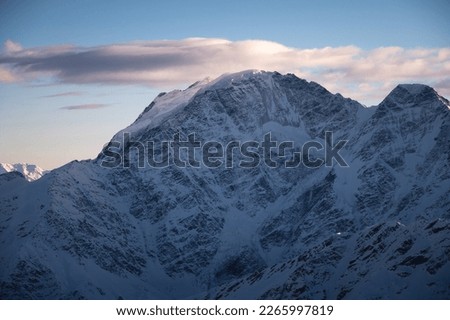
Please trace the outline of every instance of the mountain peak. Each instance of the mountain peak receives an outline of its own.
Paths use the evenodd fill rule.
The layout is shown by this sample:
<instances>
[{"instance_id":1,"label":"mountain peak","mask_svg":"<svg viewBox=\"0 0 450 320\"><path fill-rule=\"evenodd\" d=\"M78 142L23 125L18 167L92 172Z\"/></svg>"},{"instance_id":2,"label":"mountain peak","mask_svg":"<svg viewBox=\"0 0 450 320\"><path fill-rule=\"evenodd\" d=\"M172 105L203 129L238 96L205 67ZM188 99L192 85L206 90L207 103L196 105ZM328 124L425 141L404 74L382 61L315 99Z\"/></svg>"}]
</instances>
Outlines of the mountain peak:
<instances>
[{"instance_id":1,"label":"mountain peak","mask_svg":"<svg viewBox=\"0 0 450 320\"><path fill-rule=\"evenodd\" d=\"M427 85L421 84L400 84L396 87L398 88L406 90L412 95L418 95L422 93L424 91L431 90L435 91L432 88Z\"/></svg>"},{"instance_id":2,"label":"mountain peak","mask_svg":"<svg viewBox=\"0 0 450 320\"><path fill-rule=\"evenodd\" d=\"M323 115L330 112L330 101L334 99L340 100L332 102L337 112L345 105L355 111L356 105L349 102L344 103L342 95L334 95L319 84L301 79L292 74L283 75L277 72L252 69L233 73L226 73L213 80L208 78L194 83L184 90L174 90L170 92L159 94L132 124L114 136L112 140L120 140L124 132L139 134L157 127L169 119L173 122L179 118L179 126L185 120L186 116L177 117L196 98L204 99L201 105L206 113L217 97L221 96L221 105L227 99L230 110L224 113L235 113L233 105L237 102L241 103L241 110L245 100L249 110L240 112L255 113L251 116L258 119L257 123L264 123L270 120L279 120L284 124L299 125L302 114L301 108L306 113L302 121L311 122L319 122L317 114ZM216 92L210 97L211 92ZM291 93L295 91L295 97Z\"/></svg>"},{"instance_id":3,"label":"mountain peak","mask_svg":"<svg viewBox=\"0 0 450 320\"><path fill-rule=\"evenodd\" d=\"M47 171L37 166L37 165L25 163L17 163L13 164L5 163L0 163L0 174L2 174L12 172L18 172L22 174L25 178L26 180L31 181L37 180L47 173Z\"/></svg>"},{"instance_id":4,"label":"mountain peak","mask_svg":"<svg viewBox=\"0 0 450 320\"><path fill-rule=\"evenodd\" d=\"M263 81L268 83L273 75L278 73L274 72L270 72L262 70L252 69L242 71L233 73L227 73L222 75L208 83L205 89L210 89L212 90L221 88L221 89L230 87L236 85L245 81L256 80Z\"/></svg>"},{"instance_id":5,"label":"mountain peak","mask_svg":"<svg viewBox=\"0 0 450 320\"><path fill-rule=\"evenodd\" d=\"M383 101L384 102L390 101L402 104L407 104L425 102L431 102L435 101L440 100L440 98L436 91L431 87L427 85L421 84L400 84L395 87Z\"/></svg>"}]
</instances>

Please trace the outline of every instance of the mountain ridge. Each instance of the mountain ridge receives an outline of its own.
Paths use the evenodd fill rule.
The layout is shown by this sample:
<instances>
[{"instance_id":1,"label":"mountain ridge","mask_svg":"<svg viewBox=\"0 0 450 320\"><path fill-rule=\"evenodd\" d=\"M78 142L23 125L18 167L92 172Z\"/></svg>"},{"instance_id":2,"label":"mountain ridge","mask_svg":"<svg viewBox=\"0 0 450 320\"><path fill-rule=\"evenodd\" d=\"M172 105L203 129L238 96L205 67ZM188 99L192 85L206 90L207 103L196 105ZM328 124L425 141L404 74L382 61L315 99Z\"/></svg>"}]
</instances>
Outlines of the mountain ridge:
<instances>
[{"instance_id":1,"label":"mountain ridge","mask_svg":"<svg viewBox=\"0 0 450 320\"><path fill-rule=\"evenodd\" d=\"M41 168L36 165L27 163L17 163L13 164L5 163L0 163L0 174L4 174L6 173L15 171L16 172L20 172L28 182L34 181L40 178L45 174L48 172L48 171Z\"/></svg>"}]
</instances>

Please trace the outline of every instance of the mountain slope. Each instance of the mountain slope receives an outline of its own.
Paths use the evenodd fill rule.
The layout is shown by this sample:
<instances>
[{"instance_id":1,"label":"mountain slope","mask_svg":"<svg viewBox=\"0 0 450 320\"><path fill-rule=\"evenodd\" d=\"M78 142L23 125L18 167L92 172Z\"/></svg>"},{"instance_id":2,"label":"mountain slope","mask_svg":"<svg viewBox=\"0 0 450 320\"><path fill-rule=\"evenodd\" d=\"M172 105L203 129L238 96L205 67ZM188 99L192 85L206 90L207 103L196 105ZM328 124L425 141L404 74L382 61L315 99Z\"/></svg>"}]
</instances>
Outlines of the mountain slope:
<instances>
[{"instance_id":1,"label":"mountain slope","mask_svg":"<svg viewBox=\"0 0 450 320\"><path fill-rule=\"evenodd\" d=\"M199 82L186 89L160 94L130 126L116 134L96 160L70 163L49 173L34 183L28 184L12 175L0 180L1 298L107 298L111 299L249 298L448 298L450 294L449 189L449 103L430 87L419 85L399 85L378 107L366 108L357 102L329 92L318 84L275 72L246 71ZM263 141L266 132L276 141L292 141L296 146L283 155L274 151L274 159L281 160L310 140L326 146L325 131L333 131L333 141L348 140L341 153L349 167L336 165L311 168L305 166L272 168L261 158L258 166L243 168L235 165L243 156L227 154L218 169L206 166L181 168L172 164L155 169L148 165L139 145L151 141L158 161L165 142L179 134L184 142L192 132L198 141L215 141L226 145L231 141ZM129 155L128 161L113 166L107 150ZM320 158L322 152L316 149L311 158ZM234 166L228 169L227 158Z\"/></svg>"}]
</instances>

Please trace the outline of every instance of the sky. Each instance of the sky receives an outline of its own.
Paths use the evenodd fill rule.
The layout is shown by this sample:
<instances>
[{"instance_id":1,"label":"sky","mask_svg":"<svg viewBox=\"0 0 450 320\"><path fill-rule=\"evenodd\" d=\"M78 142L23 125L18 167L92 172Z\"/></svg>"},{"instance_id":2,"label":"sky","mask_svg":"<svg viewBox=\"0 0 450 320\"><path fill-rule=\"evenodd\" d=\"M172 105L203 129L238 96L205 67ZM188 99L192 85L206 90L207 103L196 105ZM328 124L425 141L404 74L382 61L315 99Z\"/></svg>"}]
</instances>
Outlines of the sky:
<instances>
[{"instance_id":1,"label":"sky","mask_svg":"<svg viewBox=\"0 0 450 320\"><path fill-rule=\"evenodd\" d=\"M84 1L15 1L1 0L0 5L0 147L0 162L14 163L23 162L34 163L46 169L52 169L75 159L81 160L95 157L116 132L133 122L159 92L183 88L205 77L216 77L223 73L252 69L295 73L299 77L318 82L334 93L338 92L369 106L378 104L398 83L424 83L432 86L443 96L450 97L450 0L415 1L320 1L255 1L199 1Z\"/></svg>"}]
</instances>

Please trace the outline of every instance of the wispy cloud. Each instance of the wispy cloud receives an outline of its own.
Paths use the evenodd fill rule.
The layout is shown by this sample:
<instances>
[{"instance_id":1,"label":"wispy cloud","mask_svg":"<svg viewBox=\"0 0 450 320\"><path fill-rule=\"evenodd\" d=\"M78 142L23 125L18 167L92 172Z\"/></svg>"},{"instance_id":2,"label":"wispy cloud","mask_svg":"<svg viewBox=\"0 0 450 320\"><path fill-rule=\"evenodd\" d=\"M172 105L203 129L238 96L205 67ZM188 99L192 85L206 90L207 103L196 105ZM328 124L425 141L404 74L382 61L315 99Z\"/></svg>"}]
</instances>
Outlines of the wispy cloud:
<instances>
[{"instance_id":1,"label":"wispy cloud","mask_svg":"<svg viewBox=\"0 0 450 320\"><path fill-rule=\"evenodd\" d=\"M11 54L22 51L23 49L23 47L18 43L12 41L8 39L8 40L5 41L4 45L4 49L5 53L10 54Z\"/></svg>"},{"instance_id":2,"label":"wispy cloud","mask_svg":"<svg viewBox=\"0 0 450 320\"><path fill-rule=\"evenodd\" d=\"M294 73L300 77L321 83L332 91L341 93L352 98L373 101L379 100L398 83L406 82L423 83L439 87L441 94L450 96L450 88L441 85L450 81L450 48L426 48L407 49L399 47L384 47L371 50L364 50L355 46L333 47L308 49L290 48L278 43L260 40L235 41L207 38L192 38L176 41L144 41L93 47L59 46L31 48L27 49L11 41L6 42L4 52L0 54L0 82L27 81L38 78L51 77L57 82L70 83L135 84L164 88L168 88L187 84L208 76L214 77L223 73L239 71L246 69L260 69Z\"/></svg>"},{"instance_id":3,"label":"wispy cloud","mask_svg":"<svg viewBox=\"0 0 450 320\"><path fill-rule=\"evenodd\" d=\"M89 110L103 108L111 106L107 104L82 104L80 105L74 105L61 107L60 109L65 110Z\"/></svg>"},{"instance_id":4,"label":"wispy cloud","mask_svg":"<svg viewBox=\"0 0 450 320\"><path fill-rule=\"evenodd\" d=\"M9 69L0 65L0 82L7 83L11 83L18 82L21 80L16 73Z\"/></svg>"},{"instance_id":5,"label":"wispy cloud","mask_svg":"<svg viewBox=\"0 0 450 320\"><path fill-rule=\"evenodd\" d=\"M60 97L75 96L80 96L84 94L81 92L62 92L64 93L59 93L55 94L42 96L42 98L56 98Z\"/></svg>"}]
</instances>

